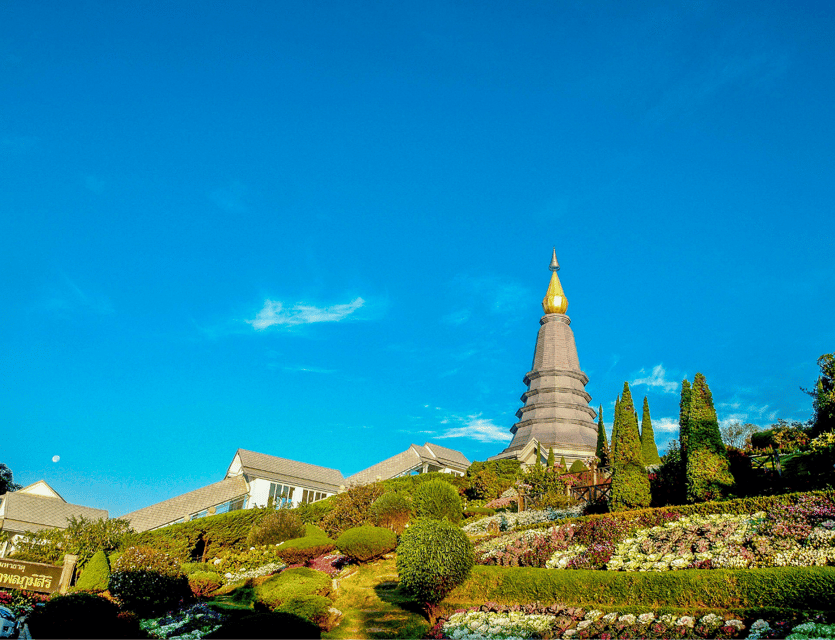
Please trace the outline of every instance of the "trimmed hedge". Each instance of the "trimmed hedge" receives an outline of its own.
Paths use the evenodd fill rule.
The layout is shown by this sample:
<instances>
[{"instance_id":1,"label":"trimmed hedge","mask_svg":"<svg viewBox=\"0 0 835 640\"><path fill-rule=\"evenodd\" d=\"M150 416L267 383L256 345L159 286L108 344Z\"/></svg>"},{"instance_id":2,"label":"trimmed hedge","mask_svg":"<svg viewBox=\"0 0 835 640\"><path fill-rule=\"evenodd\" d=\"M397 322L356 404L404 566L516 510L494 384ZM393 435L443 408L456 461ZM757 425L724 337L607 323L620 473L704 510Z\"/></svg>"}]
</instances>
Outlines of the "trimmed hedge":
<instances>
[{"instance_id":1,"label":"trimmed hedge","mask_svg":"<svg viewBox=\"0 0 835 640\"><path fill-rule=\"evenodd\" d=\"M563 519L556 522L552 521L543 522L516 528L517 531L552 527L556 524L581 523L605 519L616 520L620 519L629 520L645 514L652 516L663 512L681 514L682 516L695 515L730 514L738 515L751 514L761 511L768 512L778 505L795 505L801 496L822 496L835 502L835 490L830 489L817 491L803 492L769 496L759 496L719 501L712 501L693 504L669 506L590 515Z\"/></svg>"},{"instance_id":2,"label":"trimmed hedge","mask_svg":"<svg viewBox=\"0 0 835 640\"><path fill-rule=\"evenodd\" d=\"M421 484L414 493L413 500L413 510L417 518L430 518L438 520L446 519L453 523L458 524L462 519L462 505L460 497L454 486L441 480L433 480Z\"/></svg>"},{"instance_id":3,"label":"trimmed hedge","mask_svg":"<svg viewBox=\"0 0 835 640\"><path fill-rule=\"evenodd\" d=\"M297 514L289 509L280 509L270 512L253 525L247 537L246 544L250 547L254 546L275 544L306 535L306 527Z\"/></svg>"},{"instance_id":4,"label":"trimmed hedge","mask_svg":"<svg viewBox=\"0 0 835 640\"><path fill-rule=\"evenodd\" d=\"M835 567L787 567L740 570L684 570L665 572L620 572L585 570L555 570L532 568L514 568L494 566L475 566L467 581L450 593L448 602L467 604L491 601L503 604L545 602L558 602L581 606L619 607L639 602L647 611L662 607L733 609L767 607L786 609L832 609L832 595L835 591Z\"/></svg>"},{"instance_id":5,"label":"trimmed hedge","mask_svg":"<svg viewBox=\"0 0 835 640\"><path fill-rule=\"evenodd\" d=\"M330 576L326 573L308 568L297 568L286 570L255 587L255 601L273 611L277 610L284 604L296 599L312 595L327 596L331 593L332 583Z\"/></svg>"},{"instance_id":6,"label":"trimmed hedge","mask_svg":"<svg viewBox=\"0 0 835 640\"><path fill-rule=\"evenodd\" d=\"M336 541L336 546L345 555L361 563L369 561L395 549L397 545L397 535L392 531L386 528L371 526L367 525L346 530Z\"/></svg>"},{"instance_id":7,"label":"trimmed hedge","mask_svg":"<svg viewBox=\"0 0 835 640\"><path fill-rule=\"evenodd\" d=\"M282 560L288 564L302 564L319 556L329 552L336 548L335 542L331 539L326 537L325 536L307 536L286 541L277 547L277 551Z\"/></svg>"},{"instance_id":8,"label":"trimmed hedge","mask_svg":"<svg viewBox=\"0 0 835 640\"><path fill-rule=\"evenodd\" d=\"M187 575L188 584L194 597L199 598L204 598L221 587L224 582L223 578L217 572L197 571Z\"/></svg>"},{"instance_id":9,"label":"trimmed hedge","mask_svg":"<svg viewBox=\"0 0 835 640\"><path fill-rule=\"evenodd\" d=\"M168 553L182 562L190 561L201 540L205 543L204 552L205 558L212 558L225 549L245 550L247 537L252 526L273 510L257 508L234 511L229 513L211 516L127 536L122 548L133 546L149 546Z\"/></svg>"},{"instance_id":10,"label":"trimmed hedge","mask_svg":"<svg viewBox=\"0 0 835 640\"><path fill-rule=\"evenodd\" d=\"M277 608L275 612L292 614L305 619L320 627L325 624L329 616L329 610L332 605L331 600L326 597L319 595L306 595L292 598L286 601Z\"/></svg>"},{"instance_id":11,"label":"trimmed hedge","mask_svg":"<svg viewBox=\"0 0 835 640\"><path fill-rule=\"evenodd\" d=\"M111 572L109 563L105 551L101 550L94 554L90 560L85 566L75 586L75 590L82 591L101 592L107 589Z\"/></svg>"}]
</instances>

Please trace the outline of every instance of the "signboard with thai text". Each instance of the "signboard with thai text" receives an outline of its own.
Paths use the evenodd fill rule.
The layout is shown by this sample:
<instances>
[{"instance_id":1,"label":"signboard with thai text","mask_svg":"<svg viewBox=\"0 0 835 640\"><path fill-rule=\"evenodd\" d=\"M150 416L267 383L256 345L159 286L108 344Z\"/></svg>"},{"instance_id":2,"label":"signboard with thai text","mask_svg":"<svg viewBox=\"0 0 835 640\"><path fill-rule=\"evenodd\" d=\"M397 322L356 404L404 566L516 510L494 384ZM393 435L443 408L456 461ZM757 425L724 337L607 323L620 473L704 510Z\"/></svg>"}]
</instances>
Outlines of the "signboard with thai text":
<instances>
[{"instance_id":1,"label":"signboard with thai text","mask_svg":"<svg viewBox=\"0 0 835 640\"><path fill-rule=\"evenodd\" d=\"M63 567L45 564L0 558L0 589L9 588L21 590L51 593L59 590L63 571Z\"/></svg>"}]
</instances>

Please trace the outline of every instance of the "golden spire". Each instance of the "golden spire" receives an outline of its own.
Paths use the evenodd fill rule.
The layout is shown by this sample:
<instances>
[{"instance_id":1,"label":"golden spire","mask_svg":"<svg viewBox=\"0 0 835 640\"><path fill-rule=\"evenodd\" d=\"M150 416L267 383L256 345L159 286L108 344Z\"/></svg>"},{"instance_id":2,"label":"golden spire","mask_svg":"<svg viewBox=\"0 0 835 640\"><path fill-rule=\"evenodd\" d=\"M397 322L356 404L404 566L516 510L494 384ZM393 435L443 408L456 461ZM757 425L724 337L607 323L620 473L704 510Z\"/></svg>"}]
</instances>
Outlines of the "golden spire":
<instances>
[{"instance_id":1,"label":"golden spire","mask_svg":"<svg viewBox=\"0 0 835 640\"><path fill-rule=\"evenodd\" d=\"M550 265L550 269L552 274L548 289L542 302L542 306L545 314L565 314L567 309L568 303L560 283L557 273L560 267L556 257L556 253L554 248Z\"/></svg>"}]
</instances>

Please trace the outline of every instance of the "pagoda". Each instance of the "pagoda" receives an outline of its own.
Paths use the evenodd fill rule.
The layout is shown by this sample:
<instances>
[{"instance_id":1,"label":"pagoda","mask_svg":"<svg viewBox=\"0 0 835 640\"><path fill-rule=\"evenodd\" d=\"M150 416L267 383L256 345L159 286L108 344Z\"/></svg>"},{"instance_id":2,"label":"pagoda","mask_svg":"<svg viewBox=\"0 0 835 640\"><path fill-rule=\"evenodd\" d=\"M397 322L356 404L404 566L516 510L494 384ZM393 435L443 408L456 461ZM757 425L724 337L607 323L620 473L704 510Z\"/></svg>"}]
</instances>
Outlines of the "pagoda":
<instances>
[{"instance_id":1,"label":"pagoda","mask_svg":"<svg viewBox=\"0 0 835 640\"><path fill-rule=\"evenodd\" d=\"M588 405L592 397L584 390L589 377L581 370L570 319L566 314L568 302L557 274L560 267L554 250L550 266L552 273L548 289L542 303L544 314L541 318L531 370L523 377L528 389L520 398L524 404L516 413L518 422L509 429L514 436L508 447L490 460L515 458L526 464L535 464L538 451L542 463L546 458L552 447L556 458L565 457L567 464L593 456L596 451L597 435L596 412Z\"/></svg>"}]
</instances>

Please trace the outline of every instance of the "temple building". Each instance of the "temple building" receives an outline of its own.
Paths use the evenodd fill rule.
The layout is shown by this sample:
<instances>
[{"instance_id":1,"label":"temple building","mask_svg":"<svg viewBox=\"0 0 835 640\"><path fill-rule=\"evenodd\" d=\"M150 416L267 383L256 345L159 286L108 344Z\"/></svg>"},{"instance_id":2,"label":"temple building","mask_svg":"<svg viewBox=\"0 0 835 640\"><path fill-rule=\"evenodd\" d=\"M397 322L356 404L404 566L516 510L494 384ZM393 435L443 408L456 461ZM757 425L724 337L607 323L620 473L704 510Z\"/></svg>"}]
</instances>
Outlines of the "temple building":
<instances>
[{"instance_id":1,"label":"temple building","mask_svg":"<svg viewBox=\"0 0 835 640\"><path fill-rule=\"evenodd\" d=\"M583 460L595 454L597 437L596 412L588 405L592 397L584 390L589 377L581 370L570 319L566 314L568 302L557 274L560 267L554 250L550 266L552 273L546 295L542 302L544 313L540 322L531 370L523 377L528 389L520 398L524 404L516 414L518 422L509 429L514 436L508 447L490 460L514 458L525 464L534 464L539 450L542 463L546 461L549 449L553 448L557 460L564 456L569 465L575 460Z\"/></svg>"}]
</instances>

